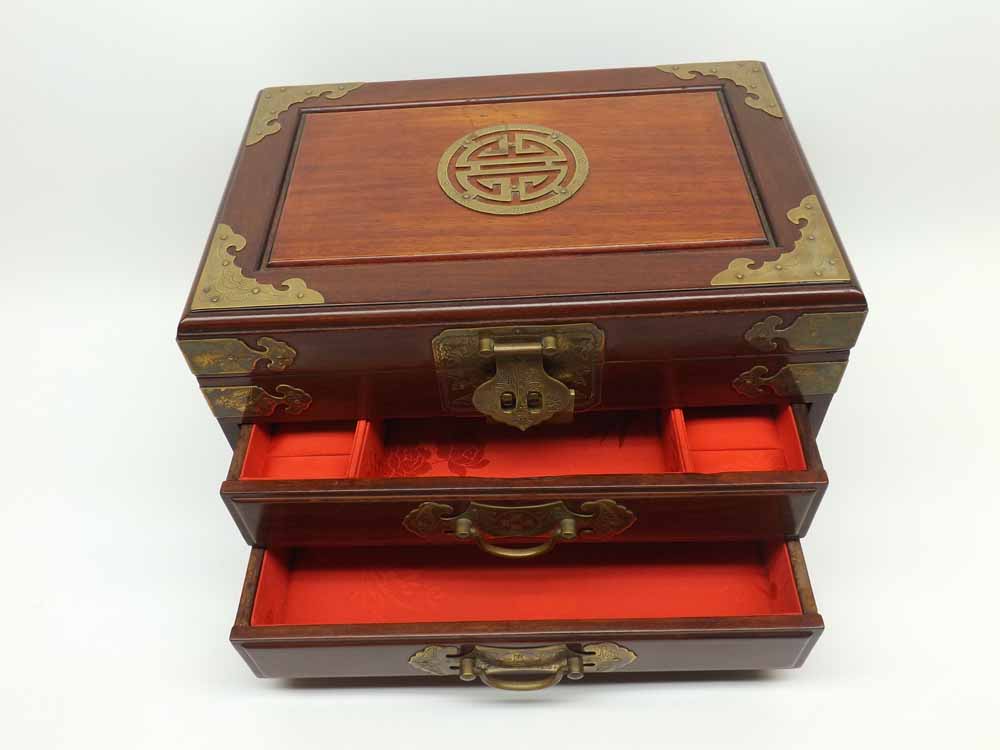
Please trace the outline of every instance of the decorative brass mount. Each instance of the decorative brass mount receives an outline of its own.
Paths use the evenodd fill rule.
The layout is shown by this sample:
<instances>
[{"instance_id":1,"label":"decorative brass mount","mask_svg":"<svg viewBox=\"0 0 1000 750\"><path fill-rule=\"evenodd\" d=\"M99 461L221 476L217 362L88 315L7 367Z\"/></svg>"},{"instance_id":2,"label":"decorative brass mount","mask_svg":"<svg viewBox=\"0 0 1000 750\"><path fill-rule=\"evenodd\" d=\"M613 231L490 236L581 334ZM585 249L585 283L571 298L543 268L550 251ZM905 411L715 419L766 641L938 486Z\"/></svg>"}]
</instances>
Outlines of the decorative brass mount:
<instances>
[{"instance_id":1,"label":"decorative brass mount","mask_svg":"<svg viewBox=\"0 0 1000 750\"><path fill-rule=\"evenodd\" d=\"M816 195L807 195L798 206L787 212L787 218L794 224L806 223L800 228L800 238L796 241L793 249L780 255L777 260L760 262L758 267L750 268L756 261L746 258L737 258L730 262L727 269L717 274L711 281L712 286L726 286L847 281L851 278L836 238Z\"/></svg>"},{"instance_id":2,"label":"decorative brass mount","mask_svg":"<svg viewBox=\"0 0 1000 750\"><path fill-rule=\"evenodd\" d=\"M747 93L745 101L747 106L760 110L776 118L782 118L783 114L773 88L761 62L749 60L745 61L698 63L656 66L659 70L672 74L684 80L693 79L696 74L728 80L745 89Z\"/></svg>"},{"instance_id":3,"label":"decorative brass mount","mask_svg":"<svg viewBox=\"0 0 1000 750\"><path fill-rule=\"evenodd\" d=\"M469 414L477 411L496 421L524 430L554 417L570 418L574 409L581 410L596 405L600 399L600 378L604 352L604 334L597 326L588 323L552 326L526 326L471 329L448 329L434 338L432 345L443 407L452 413Z\"/></svg>"},{"instance_id":4,"label":"decorative brass mount","mask_svg":"<svg viewBox=\"0 0 1000 750\"><path fill-rule=\"evenodd\" d=\"M830 362L798 363L785 365L772 375L768 375L768 367L761 365L755 366L738 376L732 383L734 389L742 395L752 398L766 396L768 390L776 396L784 398L832 394L836 392L847 365L846 361Z\"/></svg>"},{"instance_id":5,"label":"decorative brass mount","mask_svg":"<svg viewBox=\"0 0 1000 750\"><path fill-rule=\"evenodd\" d=\"M744 337L748 344L761 351L774 351L779 349L775 339L783 341L788 351L816 351L850 349L856 342L865 318L865 312L839 312L837 313L805 313L800 315L789 325L785 326L781 317L774 315L770 315L752 326L746 333Z\"/></svg>"},{"instance_id":6,"label":"decorative brass mount","mask_svg":"<svg viewBox=\"0 0 1000 750\"><path fill-rule=\"evenodd\" d=\"M478 678L486 685L500 689L523 691L542 689L556 685L565 677L577 681L587 673L611 672L626 667L635 661L637 656L631 649L612 642L601 642L583 645L581 649L562 644L534 647L507 648L475 645L466 650L452 646L427 646L411 656L408 663L414 668L434 675L445 676L457 675L462 681L473 681Z\"/></svg>"},{"instance_id":7,"label":"decorative brass mount","mask_svg":"<svg viewBox=\"0 0 1000 750\"><path fill-rule=\"evenodd\" d=\"M295 359L297 353L295 349L285 342L265 336L258 338L256 345L261 348L256 350L239 338L192 339L180 341L179 345L193 374L199 376L251 374L259 361L267 361L267 371L281 372L287 369Z\"/></svg>"},{"instance_id":8,"label":"decorative brass mount","mask_svg":"<svg viewBox=\"0 0 1000 750\"><path fill-rule=\"evenodd\" d=\"M267 283L263 283L244 275L229 250L239 254L247 244L246 237L237 233L228 224L219 224L212 238L192 301L191 310L223 309L318 304L325 302L323 295L309 288L302 278L289 278L282 282L283 289Z\"/></svg>"},{"instance_id":9,"label":"decorative brass mount","mask_svg":"<svg viewBox=\"0 0 1000 750\"><path fill-rule=\"evenodd\" d=\"M445 194L459 205L478 212L497 215L519 215L537 212L556 206L572 197L582 186L589 174L589 160L581 145L568 135L540 125L509 123L488 126L463 135L446 149L440 158L437 171L438 182Z\"/></svg>"},{"instance_id":10,"label":"decorative brass mount","mask_svg":"<svg viewBox=\"0 0 1000 750\"><path fill-rule=\"evenodd\" d=\"M596 538L606 538L622 533L635 522L635 514L609 498L581 503L581 513L572 512L562 501L530 506L499 506L472 502L463 513L456 515L451 506L433 502L424 502L404 518L403 524L406 529L419 536L432 539L453 536L463 540L474 540L481 549L493 555L506 558L530 558L546 553L560 540L574 540L580 535ZM546 537L545 542L531 547L506 547L494 543L499 539L528 539Z\"/></svg>"},{"instance_id":11,"label":"decorative brass mount","mask_svg":"<svg viewBox=\"0 0 1000 750\"><path fill-rule=\"evenodd\" d=\"M261 91L249 125L245 145L250 146L279 131L281 126L277 119L279 115L286 111L292 106L314 98L324 97L329 100L335 100L360 87L363 83L341 83L339 84L319 84L300 86L286 86L267 88Z\"/></svg>"},{"instance_id":12,"label":"decorative brass mount","mask_svg":"<svg viewBox=\"0 0 1000 750\"><path fill-rule=\"evenodd\" d=\"M300 389L284 383L275 387L275 394L269 393L262 387L246 385L236 386L202 387L202 393L216 418L233 417L263 417L273 415L278 407L282 407L286 415L299 415L307 410L312 402L311 395Z\"/></svg>"}]
</instances>

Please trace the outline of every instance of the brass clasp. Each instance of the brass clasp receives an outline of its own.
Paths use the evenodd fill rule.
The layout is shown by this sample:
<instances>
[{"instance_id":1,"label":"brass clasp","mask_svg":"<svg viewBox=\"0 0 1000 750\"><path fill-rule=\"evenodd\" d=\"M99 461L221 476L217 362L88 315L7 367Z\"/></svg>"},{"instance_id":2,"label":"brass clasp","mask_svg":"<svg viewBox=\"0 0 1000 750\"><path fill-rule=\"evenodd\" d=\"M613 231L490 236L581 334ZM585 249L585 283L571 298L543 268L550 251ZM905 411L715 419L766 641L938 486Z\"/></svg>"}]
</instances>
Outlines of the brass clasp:
<instances>
[{"instance_id":1,"label":"brass clasp","mask_svg":"<svg viewBox=\"0 0 1000 750\"><path fill-rule=\"evenodd\" d=\"M460 414L477 411L493 420L525 430L550 419L569 420L575 410L589 408L597 404L600 398L600 378L604 347L604 333L592 324L569 324L556 326L530 326L481 329L449 329L435 338L432 344L443 404L447 410Z\"/></svg>"},{"instance_id":2,"label":"brass clasp","mask_svg":"<svg viewBox=\"0 0 1000 750\"><path fill-rule=\"evenodd\" d=\"M495 365L495 375L477 388L473 395L473 404L480 412L497 421L525 430L532 426L557 416L569 419L574 409L575 391L546 372L544 358L554 356L558 350L556 336L547 335L535 340L498 341L491 336L483 335L479 342L480 357L493 358Z\"/></svg>"}]
</instances>

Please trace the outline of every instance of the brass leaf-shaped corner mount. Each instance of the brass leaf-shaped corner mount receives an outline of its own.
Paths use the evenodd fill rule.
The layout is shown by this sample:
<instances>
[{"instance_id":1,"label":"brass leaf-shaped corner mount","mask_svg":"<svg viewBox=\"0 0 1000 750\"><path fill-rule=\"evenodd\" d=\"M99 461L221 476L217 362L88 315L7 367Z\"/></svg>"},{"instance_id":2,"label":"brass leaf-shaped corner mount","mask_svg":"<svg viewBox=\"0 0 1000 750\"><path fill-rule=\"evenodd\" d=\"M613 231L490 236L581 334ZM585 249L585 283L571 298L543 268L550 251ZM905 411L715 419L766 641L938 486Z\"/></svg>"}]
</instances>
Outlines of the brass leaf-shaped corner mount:
<instances>
[{"instance_id":1,"label":"brass leaf-shaped corner mount","mask_svg":"<svg viewBox=\"0 0 1000 750\"><path fill-rule=\"evenodd\" d=\"M763 365L757 365L739 375L732 383L733 388L740 394L749 398L761 398L770 394L782 398L791 398L833 394L837 391L848 362L838 361L832 362L795 363L783 366L772 375L768 375L768 368Z\"/></svg>"},{"instance_id":2,"label":"brass leaf-shaped corner mount","mask_svg":"<svg viewBox=\"0 0 1000 750\"><path fill-rule=\"evenodd\" d=\"M747 106L760 110L776 118L783 118L783 113L778 102L776 94L765 72L763 64L758 61L735 61L727 62L693 63L657 66L659 70L672 74L684 80L693 79L697 74L728 80L745 89L747 93L745 101Z\"/></svg>"},{"instance_id":3,"label":"brass leaf-shaped corner mount","mask_svg":"<svg viewBox=\"0 0 1000 750\"><path fill-rule=\"evenodd\" d=\"M202 394L216 418L254 417L271 417L280 406L287 415L298 415L303 413L311 406L312 398L307 392L287 384L280 384L275 387L273 394L258 386L247 385L235 386L202 387Z\"/></svg>"},{"instance_id":4,"label":"brass leaf-shaped corner mount","mask_svg":"<svg viewBox=\"0 0 1000 750\"><path fill-rule=\"evenodd\" d=\"M250 146L259 142L269 135L277 133L282 127L276 118L292 106L313 98L323 97L329 100L336 100L363 85L360 81L353 83L323 84L300 86L287 86L267 88L261 91L251 119L245 144Z\"/></svg>"},{"instance_id":5,"label":"brass leaf-shaped corner mount","mask_svg":"<svg viewBox=\"0 0 1000 750\"><path fill-rule=\"evenodd\" d=\"M800 225L805 222L800 231L800 237L791 251L781 254L777 260L760 262L760 267L750 268L756 261L745 258L737 258L711 280L711 286L722 286L849 281L850 277L842 252L816 195L808 195L801 202L799 206L790 210L786 215L792 223Z\"/></svg>"},{"instance_id":6,"label":"brass leaf-shaped corner mount","mask_svg":"<svg viewBox=\"0 0 1000 750\"><path fill-rule=\"evenodd\" d=\"M228 224L219 224L213 236L191 306L191 310L263 307L320 304L325 301L323 295L307 287L302 278L290 278L283 281L280 288L245 276L240 268L236 265L233 253L238 253L246 247L246 237L236 234Z\"/></svg>"},{"instance_id":7,"label":"brass leaf-shaped corner mount","mask_svg":"<svg viewBox=\"0 0 1000 750\"><path fill-rule=\"evenodd\" d=\"M238 338L225 338L197 339L180 341L179 345L193 374L197 376L240 375L253 373L259 361L267 362L266 369L271 372L283 372L291 365L297 354L296 350L286 342L265 336L257 339L257 350Z\"/></svg>"}]
</instances>

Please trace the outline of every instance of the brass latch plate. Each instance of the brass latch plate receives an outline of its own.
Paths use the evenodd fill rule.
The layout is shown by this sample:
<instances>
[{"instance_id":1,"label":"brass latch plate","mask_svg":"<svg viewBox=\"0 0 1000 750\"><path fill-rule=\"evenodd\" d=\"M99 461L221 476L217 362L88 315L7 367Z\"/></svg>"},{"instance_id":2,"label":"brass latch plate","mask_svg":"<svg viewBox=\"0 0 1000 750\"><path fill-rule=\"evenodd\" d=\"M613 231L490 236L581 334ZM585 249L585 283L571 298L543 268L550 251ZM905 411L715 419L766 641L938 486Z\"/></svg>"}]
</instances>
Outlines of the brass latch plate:
<instances>
[{"instance_id":1,"label":"brass latch plate","mask_svg":"<svg viewBox=\"0 0 1000 750\"><path fill-rule=\"evenodd\" d=\"M456 415L483 414L494 420L524 430L555 417L569 417L573 412L594 407L600 402L600 381L604 355L604 333L591 322L551 326L519 326L446 330L433 339L432 346L443 408Z\"/></svg>"}]
</instances>

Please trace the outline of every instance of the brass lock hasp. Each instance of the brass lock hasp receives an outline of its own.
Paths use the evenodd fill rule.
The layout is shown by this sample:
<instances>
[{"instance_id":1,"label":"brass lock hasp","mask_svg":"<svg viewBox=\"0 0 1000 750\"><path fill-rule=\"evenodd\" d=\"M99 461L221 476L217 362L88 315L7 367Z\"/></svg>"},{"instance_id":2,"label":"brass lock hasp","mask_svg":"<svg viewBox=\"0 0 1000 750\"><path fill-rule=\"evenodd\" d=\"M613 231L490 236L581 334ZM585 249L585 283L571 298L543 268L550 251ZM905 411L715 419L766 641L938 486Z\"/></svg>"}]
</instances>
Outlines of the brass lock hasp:
<instances>
[{"instance_id":1,"label":"brass lock hasp","mask_svg":"<svg viewBox=\"0 0 1000 750\"><path fill-rule=\"evenodd\" d=\"M588 323L553 326L527 326L474 329L449 329L438 335L432 343L443 408L455 414L481 413L494 420L523 430L554 418L569 419L574 411L590 408L600 402L600 378L604 355L604 334L597 326Z\"/></svg>"}]
</instances>

